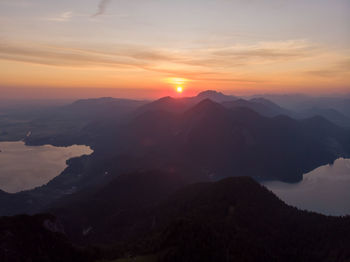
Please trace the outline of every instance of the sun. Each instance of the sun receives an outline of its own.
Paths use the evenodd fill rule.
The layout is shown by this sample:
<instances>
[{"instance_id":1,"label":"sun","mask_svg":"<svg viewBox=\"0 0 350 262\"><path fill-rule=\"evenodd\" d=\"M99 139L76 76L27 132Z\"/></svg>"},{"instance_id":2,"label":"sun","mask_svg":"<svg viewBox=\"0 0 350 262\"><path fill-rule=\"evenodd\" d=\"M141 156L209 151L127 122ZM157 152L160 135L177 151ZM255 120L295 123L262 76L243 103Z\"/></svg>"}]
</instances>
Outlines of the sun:
<instances>
[{"instance_id":1,"label":"sun","mask_svg":"<svg viewBox=\"0 0 350 262\"><path fill-rule=\"evenodd\" d=\"M176 90L178 93L182 93L183 91L183 87L179 86L176 88Z\"/></svg>"}]
</instances>

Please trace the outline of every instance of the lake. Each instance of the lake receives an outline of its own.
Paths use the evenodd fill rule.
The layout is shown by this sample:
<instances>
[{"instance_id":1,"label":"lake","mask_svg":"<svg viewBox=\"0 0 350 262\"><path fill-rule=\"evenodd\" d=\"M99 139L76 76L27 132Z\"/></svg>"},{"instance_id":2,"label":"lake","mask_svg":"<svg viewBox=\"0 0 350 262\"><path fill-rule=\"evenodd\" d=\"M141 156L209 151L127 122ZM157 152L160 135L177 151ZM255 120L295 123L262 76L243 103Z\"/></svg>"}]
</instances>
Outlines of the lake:
<instances>
[{"instance_id":1,"label":"lake","mask_svg":"<svg viewBox=\"0 0 350 262\"><path fill-rule=\"evenodd\" d=\"M274 181L264 182L263 184L277 195L281 199L288 204L299 208L324 214L337 216L350 214L350 159L339 158L335 161L333 165L328 165L322 166L304 175L303 180L299 183L292 184Z\"/></svg>"},{"instance_id":2,"label":"lake","mask_svg":"<svg viewBox=\"0 0 350 262\"><path fill-rule=\"evenodd\" d=\"M17 142L0 142L0 189L7 192L13 193L34 188L45 184L61 173L67 166L66 161L71 158L92 154L93 151L90 147L82 145L75 145L67 147L57 147L49 145L39 146L27 146L22 140Z\"/></svg>"}]
</instances>

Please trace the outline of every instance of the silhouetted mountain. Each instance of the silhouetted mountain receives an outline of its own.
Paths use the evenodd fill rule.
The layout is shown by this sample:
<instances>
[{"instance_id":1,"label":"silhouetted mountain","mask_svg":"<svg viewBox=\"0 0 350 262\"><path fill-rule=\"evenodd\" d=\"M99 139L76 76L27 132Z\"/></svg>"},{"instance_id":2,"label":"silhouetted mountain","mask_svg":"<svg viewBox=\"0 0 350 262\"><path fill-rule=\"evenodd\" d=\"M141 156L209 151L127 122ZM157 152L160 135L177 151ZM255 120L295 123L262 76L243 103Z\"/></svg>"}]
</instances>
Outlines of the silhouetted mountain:
<instances>
[{"instance_id":1,"label":"silhouetted mountain","mask_svg":"<svg viewBox=\"0 0 350 262\"><path fill-rule=\"evenodd\" d=\"M147 112L133 119L125 128L125 138L115 144L109 144L115 148L129 147L128 154L147 155L153 155L161 163L172 160L199 168L211 176L218 177L244 175L261 177L267 179L275 179L287 181L299 181L303 174L323 164L331 163L340 156L347 156L350 151L350 137L346 131L321 118L298 121L285 116L270 118L264 117L246 108L238 107L233 110L227 109L223 106L207 99L202 101L182 114L177 114L154 112Z\"/></svg>"},{"instance_id":2,"label":"silhouetted mountain","mask_svg":"<svg viewBox=\"0 0 350 262\"><path fill-rule=\"evenodd\" d=\"M350 127L350 118L345 116L345 115L334 109L330 108L326 109L322 108L315 108L315 107L307 110L301 111L300 116L307 118L314 116L321 116L336 124L340 126Z\"/></svg>"},{"instance_id":3,"label":"silhouetted mountain","mask_svg":"<svg viewBox=\"0 0 350 262\"><path fill-rule=\"evenodd\" d=\"M127 99L123 99L107 97L102 98L78 100L64 108L65 111L69 111L72 114L76 114L85 115L91 117L95 115L100 115L105 114L112 115L130 112L134 110L138 107L148 102L142 101Z\"/></svg>"},{"instance_id":4,"label":"silhouetted mountain","mask_svg":"<svg viewBox=\"0 0 350 262\"><path fill-rule=\"evenodd\" d=\"M223 94L223 93L211 90L207 90L198 94L198 95L194 97L176 98L169 97L164 97L143 106L138 109L139 112L152 111L165 111L175 113L181 113L187 111L191 107L205 99L209 99L218 103L230 101L237 100L237 98L233 96L228 96Z\"/></svg>"},{"instance_id":5,"label":"silhouetted mountain","mask_svg":"<svg viewBox=\"0 0 350 262\"><path fill-rule=\"evenodd\" d=\"M80 237L73 235L78 242L113 244L109 252L110 259L128 255L130 262L136 255L142 255L152 261L346 261L350 258L349 244L350 226L350 218L330 217L298 210L285 204L269 191L249 177L230 178L214 183L200 183L187 186L172 193L176 187L170 186L175 178L153 172L147 172L142 174L132 174L124 176L86 198L81 198L77 201L64 204L62 208L53 211L70 227L77 225Z\"/></svg>"},{"instance_id":6,"label":"silhouetted mountain","mask_svg":"<svg viewBox=\"0 0 350 262\"><path fill-rule=\"evenodd\" d=\"M94 125L102 129L110 122L119 122L130 115L138 107L146 103L145 101L140 101L125 99L109 98L105 98L89 99L79 100L69 105L53 108L35 116L33 120L27 124L26 131L22 136L27 144L33 145L54 144L52 145L65 146L75 144L80 144L93 145L95 133L90 132L89 128ZM25 136L30 129L32 135L25 137Z\"/></svg>"},{"instance_id":7,"label":"silhouetted mountain","mask_svg":"<svg viewBox=\"0 0 350 262\"><path fill-rule=\"evenodd\" d=\"M260 104L264 104L264 105L278 109L283 109L283 108L269 100L261 97L255 97L257 98L253 98L248 101L255 102Z\"/></svg>"},{"instance_id":8,"label":"silhouetted mountain","mask_svg":"<svg viewBox=\"0 0 350 262\"><path fill-rule=\"evenodd\" d=\"M300 107L305 109L312 108L333 109L334 109L338 111L348 117L350 117L350 98L345 96L341 96L339 97L329 97L331 98L326 97L314 98L308 101L303 105Z\"/></svg>"},{"instance_id":9,"label":"silhouetted mountain","mask_svg":"<svg viewBox=\"0 0 350 262\"><path fill-rule=\"evenodd\" d=\"M234 96L228 95L224 95L223 93L215 91L216 90L206 90L208 91L204 91L198 94L196 97L198 100L209 99L216 102L220 103L230 101L237 100L238 98Z\"/></svg>"},{"instance_id":10,"label":"silhouetted mountain","mask_svg":"<svg viewBox=\"0 0 350 262\"><path fill-rule=\"evenodd\" d=\"M265 94L267 95L260 95L257 97L263 97L289 110L297 112L302 112L311 108L329 109L333 109L338 111L342 114L349 118L350 118L350 100L349 96L329 97L315 97L298 94L294 95L271 95Z\"/></svg>"},{"instance_id":11,"label":"silhouetted mountain","mask_svg":"<svg viewBox=\"0 0 350 262\"><path fill-rule=\"evenodd\" d=\"M240 99L235 101L225 102L223 104L225 107L233 109L239 107L243 107L248 108L264 116L271 117L273 117L279 115L292 115L292 112L282 108L279 106L265 99L261 98L254 98L256 99L248 100Z\"/></svg>"},{"instance_id":12,"label":"silhouetted mountain","mask_svg":"<svg viewBox=\"0 0 350 262\"><path fill-rule=\"evenodd\" d=\"M164 97L152 102L140 107L137 111L140 113L146 112L148 111L152 112L157 111L163 111L177 113L183 112L190 108L192 106L197 102L194 98L190 97L186 98L175 98L168 96L169 97Z\"/></svg>"},{"instance_id":13,"label":"silhouetted mountain","mask_svg":"<svg viewBox=\"0 0 350 262\"><path fill-rule=\"evenodd\" d=\"M298 107L305 104L312 99L312 97L302 94L258 94L260 95L255 95L251 96L251 99L258 98L264 98L282 107L292 111L297 111L301 109Z\"/></svg>"},{"instance_id":14,"label":"silhouetted mountain","mask_svg":"<svg viewBox=\"0 0 350 262\"><path fill-rule=\"evenodd\" d=\"M295 120L285 116L271 118L265 117L245 107L226 108L220 104L207 99L193 105L183 112L175 113L165 109L179 106L183 110L193 98L181 99L165 98L144 106L154 105L161 102L161 107L157 106L153 109L126 114L124 118L114 117L112 113L81 125L73 118L71 124L80 130L73 133L69 132L56 136L48 135L48 139L34 140L40 144L56 142L60 145L79 142L93 146L94 152L91 156L70 160L68 168L60 175L45 185L36 189L16 194L9 194L0 197L0 215L11 215L26 212L35 212L59 198L95 184L104 184L120 174L141 169L153 169L166 170L173 168L187 173L194 180L218 179L229 176L252 176L261 179L272 179L286 181L300 181L303 174L325 164L333 163L336 158L349 156L350 136L347 131L321 118Z\"/></svg>"}]
</instances>

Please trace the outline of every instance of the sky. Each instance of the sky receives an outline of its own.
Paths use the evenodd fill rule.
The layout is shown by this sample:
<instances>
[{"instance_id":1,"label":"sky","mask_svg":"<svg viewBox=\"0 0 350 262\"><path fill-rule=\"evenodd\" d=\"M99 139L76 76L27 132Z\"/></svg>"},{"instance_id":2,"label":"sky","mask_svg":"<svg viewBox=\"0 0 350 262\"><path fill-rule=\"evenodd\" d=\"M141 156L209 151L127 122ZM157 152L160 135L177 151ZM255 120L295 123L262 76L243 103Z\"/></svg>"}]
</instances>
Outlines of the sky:
<instances>
[{"instance_id":1,"label":"sky","mask_svg":"<svg viewBox=\"0 0 350 262\"><path fill-rule=\"evenodd\" d=\"M350 93L350 0L146 0L0 0L0 98L84 97L89 96L157 97L174 94L178 86L183 87L184 95L191 95L202 90L213 89L232 94L243 95L262 93L278 93L337 94Z\"/></svg>"}]
</instances>

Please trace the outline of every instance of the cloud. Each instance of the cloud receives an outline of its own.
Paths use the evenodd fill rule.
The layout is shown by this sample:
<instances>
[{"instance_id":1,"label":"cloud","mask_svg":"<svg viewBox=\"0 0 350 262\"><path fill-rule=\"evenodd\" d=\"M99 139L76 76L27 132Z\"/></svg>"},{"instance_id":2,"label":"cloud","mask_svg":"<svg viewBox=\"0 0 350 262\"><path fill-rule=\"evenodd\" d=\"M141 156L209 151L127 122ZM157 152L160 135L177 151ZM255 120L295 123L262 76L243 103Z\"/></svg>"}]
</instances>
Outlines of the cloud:
<instances>
[{"instance_id":1,"label":"cloud","mask_svg":"<svg viewBox=\"0 0 350 262\"><path fill-rule=\"evenodd\" d=\"M253 45L236 45L229 47L217 50L213 50L212 55L216 57L225 57L230 59L241 60L259 60L262 62L288 60L300 58L307 57L313 54L317 49L316 47L304 40L291 40L287 41L267 42L259 42Z\"/></svg>"},{"instance_id":2,"label":"cloud","mask_svg":"<svg viewBox=\"0 0 350 262\"><path fill-rule=\"evenodd\" d=\"M325 69L321 70L315 70L307 71L306 74L317 77L324 78L328 78L337 76L337 75L342 72L337 71L339 70L331 69Z\"/></svg>"},{"instance_id":3,"label":"cloud","mask_svg":"<svg viewBox=\"0 0 350 262\"><path fill-rule=\"evenodd\" d=\"M311 44L304 40L291 40L287 41L265 42L259 42L255 44L245 45L234 45L221 48L197 49L190 50L190 52L178 57L177 62L191 66L214 68L222 70L254 65L295 61L317 55L321 51L318 47Z\"/></svg>"},{"instance_id":4,"label":"cloud","mask_svg":"<svg viewBox=\"0 0 350 262\"><path fill-rule=\"evenodd\" d=\"M61 22L65 22L70 21L73 16L73 12L69 11L65 12L64 12L57 16L49 17L43 19L49 21Z\"/></svg>"},{"instance_id":5,"label":"cloud","mask_svg":"<svg viewBox=\"0 0 350 262\"><path fill-rule=\"evenodd\" d=\"M73 48L65 46L32 43L10 42L2 41L0 44L0 59L3 59L43 65L67 67L104 67L112 69L123 68L142 70L159 73L163 75L176 77L181 76L192 80L230 82L263 82L259 79L253 79L242 74L240 70L244 67L246 69L257 64L262 64L278 62L292 61L309 56L312 56L311 45L299 41L264 43L258 43L254 45L235 45L222 48L177 49L152 48L147 46L137 45L119 45L101 46L95 49L87 48ZM62 17L62 19L69 19L70 13Z\"/></svg>"},{"instance_id":6,"label":"cloud","mask_svg":"<svg viewBox=\"0 0 350 262\"><path fill-rule=\"evenodd\" d=\"M92 17L96 17L104 14L108 5L110 4L111 0L101 0L99 3L97 12L96 13L92 15Z\"/></svg>"},{"instance_id":7,"label":"cloud","mask_svg":"<svg viewBox=\"0 0 350 262\"><path fill-rule=\"evenodd\" d=\"M91 63L95 62L120 60L122 58L137 61L142 64L162 65L166 64L170 65L175 64L182 67L198 67L207 68L211 71L216 68L228 67L227 68L243 66L259 63L270 62L278 62L282 60L293 60L313 55L309 46L296 46L282 47L275 43L265 48L265 43L261 43L253 46L235 46L224 48L180 50L154 48L138 45L120 45L116 44L108 47L101 47L97 49L71 48L63 46L50 45L46 45L35 43L27 44L16 42L9 42L3 41L0 44L0 54L20 58L31 58L36 57L47 61L51 61L50 64L60 63L66 61L78 64L83 60L91 60ZM56 19L59 21L66 21L72 16L72 12L66 12ZM170 67L175 68L175 66Z\"/></svg>"},{"instance_id":8,"label":"cloud","mask_svg":"<svg viewBox=\"0 0 350 262\"><path fill-rule=\"evenodd\" d=\"M50 45L10 43L3 42L0 45L0 58L3 59L17 61L28 62L36 64L55 66L94 67L100 66L113 67L128 67L143 64L137 60L133 60L127 57L112 53L95 51L86 49L70 48Z\"/></svg>"},{"instance_id":9,"label":"cloud","mask_svg":"<svg viewBox=\"0 0 350 262\"><path fill-rule=\"evenodd\" d=\"M307 75L316 77L321 78L333 78L347 74L350 75L350 58L346 58L337 63L331 64L326 67L321 68L321 69L306 71Z\"/></svg>"}]
</instances>

